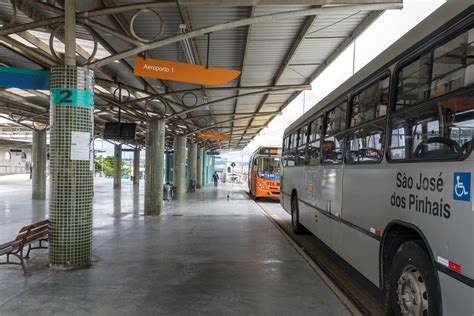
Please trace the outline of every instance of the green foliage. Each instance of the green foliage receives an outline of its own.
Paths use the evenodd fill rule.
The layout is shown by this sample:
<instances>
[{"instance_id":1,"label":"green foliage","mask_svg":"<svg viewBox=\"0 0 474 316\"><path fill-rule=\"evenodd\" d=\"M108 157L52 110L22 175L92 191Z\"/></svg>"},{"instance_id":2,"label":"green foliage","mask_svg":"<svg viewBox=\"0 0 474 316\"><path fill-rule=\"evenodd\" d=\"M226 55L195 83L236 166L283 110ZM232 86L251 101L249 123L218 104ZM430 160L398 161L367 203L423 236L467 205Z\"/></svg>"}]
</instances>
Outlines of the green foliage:
<instances>
[{"instance_id":1,"label":"green foliage","mask_svg":"<svg viewBox=\"0 0 474 316\"><path fill-rule=\"evenodd\" d=\"M108 177L113 177L114 169L114 157L110 156L105 157L99 156L95 156L94 158L95 170L96 172L100 172L103 170L105 176ZM122 160L121 165L121 173L122 175L126 175L130 174L130 168L124 166L124 162Z\"/></svg>"}]
</instances>

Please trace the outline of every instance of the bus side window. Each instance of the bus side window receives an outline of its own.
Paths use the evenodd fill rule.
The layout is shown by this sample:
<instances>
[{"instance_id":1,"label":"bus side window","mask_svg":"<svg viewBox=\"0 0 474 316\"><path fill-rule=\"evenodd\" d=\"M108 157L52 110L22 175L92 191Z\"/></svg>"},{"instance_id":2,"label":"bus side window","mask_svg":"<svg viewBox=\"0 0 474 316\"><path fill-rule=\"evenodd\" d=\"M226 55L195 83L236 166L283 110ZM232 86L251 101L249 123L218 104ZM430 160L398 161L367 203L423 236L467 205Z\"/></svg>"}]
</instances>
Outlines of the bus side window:
<instances>
[{"instance_id":1,"label":"bus side window","mask_svg":"<svg viewBox=\"0 0 474 316\"><path fill-rule=\"evenodd\" d=\"M293 132L292 132L289 137L289 148L286 153L285 158L286 166L288 167L292 167L296 165L295 157L298 139L298 130L297 130Z\"/></svg>"},{"instance_id":2,"label":"bus side window","mask_svg":"<svg viewBox=\"0 0 474 316\"><path fill-rule=\"evenodd\" d=\"M455 95L449 98L445 98L436 102L432 102L421 109L415 109L411 111L396 115L392 119L392 123L391 127L392 133L390 148L390 159L443 159L466 157L472 152L472 142L474 134L474 92L472 90L462 95Z\"/></svg>"},{"instance_id":3,"label":"bus side window","mask_svg":"<svg viewBox=\"0 0 474 316\"><path fill-rule=\"evenodd\" d=\"M308 127L309 126L305 125L299 129L298 147L296 150L295 155L296 165L299 166L304 166L306 163L305 158L306 144L308 136L307 134L308 130Z\"/></svg>"},{"instance_id":4,"label":"bus side window","mask_svg":"<svg viewBox=\"0 0 474 316\"><path fill-rule=\"evenodd\" d=\"M331 164L338 164L342 163L343 159L343 150L344 132L346 124L347 102L345 101L326 114L325 127L325 137L321 143L322 153L322 163Z\"/></svg>"},{"instance_id":5,"label":"bus side window","mask_svg":"<svg viewBox=\"0 0 474 316\"><path fill-rule=\"evenodd\" d=\"M347 137L346 154L345 152L346 159L346 163L361 163L380 162L383 158L383 137L385 124L385 120L378 120L378 121L364 126L358 129L348 132Z\"/></svg>"},{"instance_id":6,"label":"bus side window","mask_svg":"<svg viewBox=\"0 0 474 316\"><path fill-rule=\"evenodd\" d=\"M309 141L307 149L307 157L306 159L307 165L311 166L320 165L320 158L321 144L320 140L322 132L322 116L320 116L310 123L309 132Z\"/></svg>"},{"instance_id":7,"label":"bus side window","mask_svg":"<svg viewBox=\"0 0 474 316\"><path fill-rule=\"evenodd\" d=\"M370 121L383 116L387 114L389 86L389 77L379 80L365 88L352 98L351 121L350 126L353 127Z\"/></svg>"},{"instance_id":8,"label":"bus side window","mask_svg":"<svg viewBox=\"0 0 474 316\"><path fill-rule=\"evenodd\" d=\"M311 166L319 165L320 163L320 152L321 148L320 144L320 140L317 140L313 142L308 144L307 153L307 164Z\"/></svg>"},{"instance_id":9,"label":"bus side window","mask_svg":"<svg viewBox=\"0 0 474 316\"><path fill-rule=\"evenodd\" d=\"M474 84L474 28L471 29L444 43L425 53L398 71L398 83L396 103L396 110L400 110L446 94Z\"/></svg>"}]
</instances>

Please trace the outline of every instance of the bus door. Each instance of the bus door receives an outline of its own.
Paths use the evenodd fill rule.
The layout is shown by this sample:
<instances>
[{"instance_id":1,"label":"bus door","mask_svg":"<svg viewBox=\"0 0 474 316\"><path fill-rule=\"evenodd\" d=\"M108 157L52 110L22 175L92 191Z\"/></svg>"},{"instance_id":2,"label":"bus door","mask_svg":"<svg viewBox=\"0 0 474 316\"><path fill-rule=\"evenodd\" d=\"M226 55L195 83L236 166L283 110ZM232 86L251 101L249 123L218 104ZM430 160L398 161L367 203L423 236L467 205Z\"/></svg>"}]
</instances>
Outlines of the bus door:
<instances>
[{"instance_id":1,"label":"bus door","mask_svg":"<svg viewBox=\"0 0 474 316\"><path fill-rule=\"evenodd\" d=\"M251 164L252 162L251 171L251 181L250 186L251 184L251 189L252 195L256 196L256 189L257 183L256 185L257 180L258 168L258 161L259 157L258 156L254 156L252 159Z\"/></svg>"},{"instance_id":2,"label":"bus door","mask_svg":"<svg viewBox=\"0 0 474 316\"><path fill-rule=\"evenodd\" d=\"M305 182L304 199L307 204L312 205L306 214L300 214L300 219L304 226L319 238L319 224L320 212L317 210L318 206L317 192L321 190L317 180L320 167L320 139L318 139L309 143L306 152L306 164L304 177Z\"/></svg>"},{"instance_id":3,"label":"bus door","mask_svg":"<svg viewBox=\"0 0 474 316\"><path fill-rule=\"evenodd\" d=\"M324 123L324 137L321 142L321 167L318 176L318 206L322 212L320 228L322 239L324 241L337 252L339 252L341 243L340 222L336 218L341 218L342 214L343 166L343 148L345 133L347 105L347 101L345 100L328 112Z\"/></svg>"},{"instance_id":4,"label":"bus door","mask_svg":"<svg viewBox=\"0 0 474 316\"><path fill-rule=\"evenodd\" d=\"M317 207L321 210L320 225L321 239L336 251L339 250L340 242L339 222L336 218L341 218L342 214L343 167L342 164L343 159L342 148L344 138L344 134L341 134L333 136L327 137L321 142L322 155L321 159L322 165L319 169L318 175L317 194Z\"/></svg>"}]
</instances>

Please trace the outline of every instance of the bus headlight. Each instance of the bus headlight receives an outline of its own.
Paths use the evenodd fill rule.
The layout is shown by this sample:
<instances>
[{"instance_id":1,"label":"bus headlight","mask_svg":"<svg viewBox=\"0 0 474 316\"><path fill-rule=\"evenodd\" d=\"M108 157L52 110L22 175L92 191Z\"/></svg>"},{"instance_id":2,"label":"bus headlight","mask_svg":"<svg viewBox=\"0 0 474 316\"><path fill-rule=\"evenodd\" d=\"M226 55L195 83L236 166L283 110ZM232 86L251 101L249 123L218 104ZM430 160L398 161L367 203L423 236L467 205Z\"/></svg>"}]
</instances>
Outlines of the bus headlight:
<instances>
[{"instance_id":1,"label":"bus headlight","mask_svg":"<svg viewBox=\"0 0 474 316\"><path fill-rule=\"evenodd\" d=\"M264 184L260 182L257 182L258 187L263 190L268 190L268 187Z\"/></svg>"}]
</instances>

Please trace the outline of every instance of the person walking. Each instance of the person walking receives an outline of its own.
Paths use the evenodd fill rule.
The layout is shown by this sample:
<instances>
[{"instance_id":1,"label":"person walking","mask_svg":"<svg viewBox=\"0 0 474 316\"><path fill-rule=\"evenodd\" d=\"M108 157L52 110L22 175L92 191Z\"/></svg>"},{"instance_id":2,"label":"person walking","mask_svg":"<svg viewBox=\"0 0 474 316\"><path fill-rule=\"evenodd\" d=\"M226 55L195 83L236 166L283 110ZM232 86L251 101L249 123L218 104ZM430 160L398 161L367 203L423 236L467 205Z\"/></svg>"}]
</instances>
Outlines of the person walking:
<instances>
[{"instance_id":1,"label":"person walking","mask_svg":"<svg viewBox=\"0 0 474 316\"><path fill-rule=\"evenodd\" d=\"M217 172L215 172L212 177L213 177L214 185L216 187L218 186L219 174L218 176Z\"/></svg>"}]
</instances>

